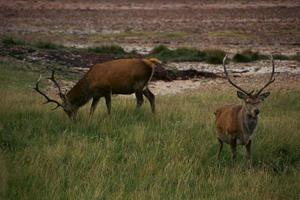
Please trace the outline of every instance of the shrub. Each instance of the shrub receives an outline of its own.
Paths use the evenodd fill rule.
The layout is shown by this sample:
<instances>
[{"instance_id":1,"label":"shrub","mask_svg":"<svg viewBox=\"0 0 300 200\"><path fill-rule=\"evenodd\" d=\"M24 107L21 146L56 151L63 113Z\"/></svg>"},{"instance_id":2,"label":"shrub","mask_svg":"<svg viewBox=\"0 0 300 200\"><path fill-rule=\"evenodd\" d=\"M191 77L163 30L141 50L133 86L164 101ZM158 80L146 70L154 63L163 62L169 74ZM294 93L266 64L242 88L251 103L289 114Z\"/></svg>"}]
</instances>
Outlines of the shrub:
<instances>
[{"instance_id":1,"label":"shrub","mask_svg":"<svg viewBox=\"0 0 300 200\"><path fill-rule=\"evenodd\" d=\"M41 41L37 43L34 45L38 48L43 49L54 49L52 50L57 49L63 48L63 45L60 45L50 42Z\"/></svg>"},{"instance_id":2,"label":"shrub","mask_svg":"<svg viewBox=\"0 0 300 200\"><path fill-rule=\"evenodd\" d=\"M204 53L196 49L192 48L179 48L174 50L170 50L170 49L163 45L158 45L160 46L155 47L148 56L151 57L155 57L163 61L171 61L175 62L186 61L203 61L204 59Z\"/></svg>"},{"instance_id":3,"label":"shrub","mask_svg":"<svg viewBox=\"0 0 300 200\"><path fill-rule=\"evenodd\" d=\"M8 37L4 37L2 40L2 44L9 46L12 45L24 45L25 43L25 41L18 39L16 39L10 36L6 36Z\"/></svg>"},{"instance_id":4,"label":"shrub","mask_svg":"<svg viewBox=\"0 0 300 200\"><path fill-rule=\"evenodd\" d=\"M292 60L295 60L299 62L300 62L300 53L299 52L295 54L296 55L290 56L291 61Z\"/></svg>"},{"instance_id":5,"label":"shrub","mask_svg":"<svg viewBox=\"0 0 300 200\"><path fill-rule=\"evenodd\" d=\"M237 62L250 62L262 59L266 59L269 58L265 55L259 54L259 52L254 52L250 50L245 50L240 53L236 53L233 58L234 61Z\"/></svg>"},{"instance_id":6,"label":"shrub","mask_svg":"<svg viewBox=\"0 0 300 200\"><path fill-rule=\"evenodd\" d=\"M274 54L273 57L274 59L279 60L289 60L289 57L285 55L279 54Z\"/></svg>"},{"instance_id":7,"label":"shrub","mask_svg":"<svg viewBox=\"0 0 300 200\"><path fill-rule=\"evenodd\" d=\"M223 61L223 59L226 54L223 50L213 49L208 49L204 51L205 55L205 60L207 63L214 64L221 64Z\"/></svg>"},{"instance_id":8,"label":"shrub","mask_svg":"<svg viewBox=\"0 0 300 200\"><path fill-rule=\"evenodd\" d=\"M121 55L125 55L126 53L126 51L121 47L117 45L109 45L107 46L103 46L91 48L88 49L88 51L101 54L108 54Z\"/></svg>"},{"instance_id":9,"label":"shrub","mask_svg":"<svg viewBox=\"0 0 300 200\"><path fill-rule=\"evenodd\" d=\"M168 49L169 48L164 45L160 45L152 49L151 54L158 54L162 52L172 52L170 51L172 50Z\"/></svg>"}]
</instances>

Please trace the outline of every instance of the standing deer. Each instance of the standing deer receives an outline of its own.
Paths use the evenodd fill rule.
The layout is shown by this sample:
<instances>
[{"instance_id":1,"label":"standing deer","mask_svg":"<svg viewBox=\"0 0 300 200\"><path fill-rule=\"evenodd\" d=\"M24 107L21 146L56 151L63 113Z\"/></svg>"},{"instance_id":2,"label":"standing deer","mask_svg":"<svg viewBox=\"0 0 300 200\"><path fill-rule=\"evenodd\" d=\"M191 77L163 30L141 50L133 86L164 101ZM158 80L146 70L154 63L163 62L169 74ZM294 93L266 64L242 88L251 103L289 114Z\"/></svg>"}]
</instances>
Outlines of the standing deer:
<instances>
[{"instance_id":1,"label":"standing deer","mask_svg":"<svg viewBox=\"0 0 300 200\"><path fill-rule=\"evenodd\" d=\"M246 145L246 160L251 161L251 139L258 122L258 116L260 112L259 107L260 103L271 94L268 92L262 93L263 90L269 85L275 81L274 75L275 65L271 55L272 70L271 76L269 80L258 92L254 93L255 91L247 92L240 87L233 83L229 77L226 67L226 62L227 54L223 60L223 66L225 74L229 82L233 86L238 89L237 96L244 101L244 105L226 105L217 109L215 113L216 119L215 124L216 122L217 135L220 146L219 145L218 159L220 159L220 155L223 147L223 142L229 144L231 148L233 162L236 160L236 148L237 144Z\"/></svg>"},{"instance_id":2,"label":"standing deer","mask_svg":"<svg viewBox=\"0 0 300 200\"><path fill-rule=\"evenodd\" d=\"M54 103L57 105L53 110L61 106L72 121L76 116L78 109L85 104L91 99L93 99L90 110L90 117L92 116L101 97L105 97L108 114L111 112L111 98L112 94L130 94L135 93L137 101L137 109L143 104L143 95L148 99L151 105L152 112L155 113L155 97L148 87L148 83L151 79L154 72L154 68L161 63L158 59L152 58L147 59L122 59L116 60L94 65L89 70L83 77L82 79L78 81L72 89L65 94L64 95L58 83L54 77L54 71L52 71L52 75L50 79L58 89L58 94L62 102L62 103L50 98L38 88L41 79L41 75L38 80L34 89L40 94L45 97L46 101L45 103Z\"/></svg>"}]
</instances>

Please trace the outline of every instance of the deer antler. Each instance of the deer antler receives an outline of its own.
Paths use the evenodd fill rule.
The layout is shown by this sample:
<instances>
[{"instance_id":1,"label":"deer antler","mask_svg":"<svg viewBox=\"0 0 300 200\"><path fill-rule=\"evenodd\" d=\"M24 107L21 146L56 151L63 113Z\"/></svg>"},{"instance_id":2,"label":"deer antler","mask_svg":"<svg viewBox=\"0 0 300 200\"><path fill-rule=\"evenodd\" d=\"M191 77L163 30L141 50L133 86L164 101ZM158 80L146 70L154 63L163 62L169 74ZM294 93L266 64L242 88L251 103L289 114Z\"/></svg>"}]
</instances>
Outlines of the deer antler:
<instances>
[{"instance_id":1,"label":"deer antler","mask_svg":"<svg viewBox=\"0 0 300 200\"><path fill-rule=\"evenodd\" d=\"M63 107L63 105L57 101L50 98L44 93L39 89L39 84L42 78L41 74L38 80L37 79L36 86L34 88L38 93L45 97L46 101L45 103L44 101L44 104L51 103L49 102L56 103L57 105L56 107L51 110L53 110L57 109L59 107Z\"/></svg>"},{"instance_id":2,"label":"deer antler","mask_svg":"<svg viewBox=\"0 0 300 200\"><path fill-rule=\"evenodd\" d=\"M226 77L230 84L237 88L239 90L248 95L250 95L254 92L253 91L249 92L247 92L240 87L233 83L229 77L228 74L226 67L226 62L227 56L226 54L223 60L223 66Z\"/></svg>"},{"instance_id":3,"label":"deer antler","mask_svg":"<svg viewBox=\"0 0 300 200\"><path fill-rule=\"evenodd\" d=\"M65 98L65 95L63 94L61 89L57 81L55 80L54 75L55 71L53 70L52 69L52 74L50 78L47 78L52 81L58 89L59 91L59 95L62 99L63 101L67 100Z\"/></svg>"},{"instance_id":4,"label":"deer antler","mask_svg":"<svg viewBox=\"0 0 300 200\"><path fill-rule=\"evenodd\" d=\"M270 57L272 65L272 71L271 76L268 82L255 94L255 96L259 96L260 93L269 85L275 81L275 78L273 77L275 73L275 66L274 62L273 57L271 54Z\"/></svg>"}]
</instances>

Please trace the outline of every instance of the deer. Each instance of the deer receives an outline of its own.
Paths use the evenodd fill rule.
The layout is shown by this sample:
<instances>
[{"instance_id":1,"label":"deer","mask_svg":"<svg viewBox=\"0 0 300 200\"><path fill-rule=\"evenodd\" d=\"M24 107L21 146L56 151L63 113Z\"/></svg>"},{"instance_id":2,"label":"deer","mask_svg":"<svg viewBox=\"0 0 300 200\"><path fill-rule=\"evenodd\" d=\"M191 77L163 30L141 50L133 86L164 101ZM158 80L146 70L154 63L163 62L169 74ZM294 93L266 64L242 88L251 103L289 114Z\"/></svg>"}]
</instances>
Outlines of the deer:
<instances>
[{"instance_id":1,"label":"deer","mask_svg":"<svg viewBox=\"0 0 300 200\"><path fill-rule=\"evenodd\" d=\"M155 96L149 89L148 85L153 75L156 66L162 64L162 62L155 58L135 58L129 59L121 59L115 60L93 65L75 85L67 92L63 93L60 86L54 77L55 71L52 71L52 76L48 79L52 81L54 85L58 90L58 95L60 98L61 102L52 98L51 98L39 89L39 84L43 76L39 77L34 88L36 92L43 96L47 101L43 104L52 103L56 104L56 107L51 110L54 110L61 107L71 120L75 120L79 108L86 104L90 100L92 99L92 103L90 109L90 118L91 118L96 108L100 98L104 97L106 104L108 114L111 114L111 96L114 94L124 94L126 95L135 93L137 104L137 108L141 107L143 103L143 95L147 98L151 106L152 113L155 113Z\"/></svg>"},{"instance_id":2,"label":"deer","mask_svg":"<svg viewBox=\"0 0 300 200\"><path fill-rule=\"evenodd\" d=\"M254 134L255 129L258 123L258 116L260 112L259 106L270 94L270 92L266 92L262 93L269 85L275 81L274 75L275 71L275 66L274 61L272 55L270 56L272 67L271 77L265 85L260 89L255 91L248 92L237 85L233 83L228 74L226 67L226 63L227 55L223 58L223 67L225 75L229 83L237 89L237 97L243 101L243 104L235 105L225 105L219 108L215 112L215 121L217 136L219 143L219 149L217 157L219 161L224 142L230 145L233 163L236 159L236 151L237 145L244 145L246 148L246 160L250 165L251 161L251 145Z\"/></svg>"}]
</instances>

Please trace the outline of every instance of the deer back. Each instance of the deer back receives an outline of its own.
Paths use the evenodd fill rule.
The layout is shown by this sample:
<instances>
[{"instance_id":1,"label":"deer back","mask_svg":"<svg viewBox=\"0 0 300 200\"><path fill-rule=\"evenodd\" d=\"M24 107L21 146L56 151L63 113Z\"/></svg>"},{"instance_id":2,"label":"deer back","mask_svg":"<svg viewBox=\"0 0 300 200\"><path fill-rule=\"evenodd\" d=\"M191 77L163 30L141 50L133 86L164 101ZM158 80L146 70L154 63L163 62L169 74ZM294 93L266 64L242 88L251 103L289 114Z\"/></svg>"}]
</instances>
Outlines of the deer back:
<instances>
[{"instance_id":1,"label":"deer back","mask_svg":"<svg viewBox=\"0 0 300 200\"><path fill-rule=\"evenodd\" d=\"M130 94L134 92L138 87L145 87L150 80L153 74L156 64L160 63L160 61L156 59L120 59L116 60L107 62L94 65L90 69L78 83L67 93L67 97L70 102L79 106L85 103L96 93L99 95L107 93L109 90L113 94Z\"/></svg>"}]
</instances>

